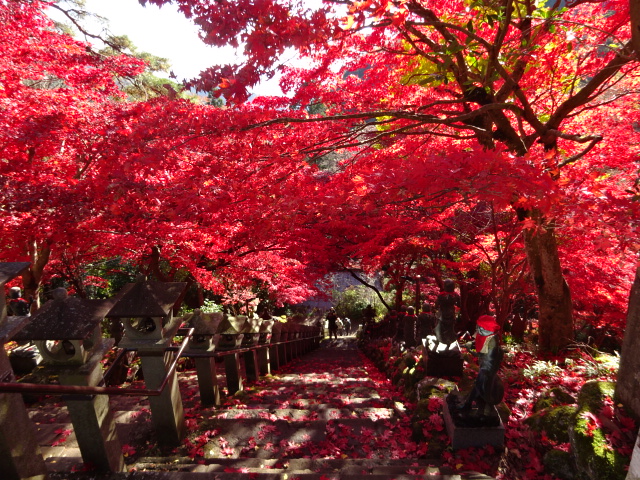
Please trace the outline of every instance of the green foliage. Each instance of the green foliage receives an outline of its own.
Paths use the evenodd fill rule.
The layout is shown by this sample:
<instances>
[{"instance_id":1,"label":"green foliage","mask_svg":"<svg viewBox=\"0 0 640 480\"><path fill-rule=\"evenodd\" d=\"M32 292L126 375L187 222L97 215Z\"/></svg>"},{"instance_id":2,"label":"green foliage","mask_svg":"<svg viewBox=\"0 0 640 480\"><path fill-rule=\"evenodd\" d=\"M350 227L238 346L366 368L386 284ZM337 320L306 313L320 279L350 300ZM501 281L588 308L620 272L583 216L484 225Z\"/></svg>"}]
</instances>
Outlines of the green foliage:
<instances>
[{"instance_id":1,"label":"green foliage","mask_svg":"<svg viewBox=\"0 0 640 480\"><path fill-rule=\"evenodd\" d=\"M205 299L200 309L203 313L207 313L222 312L223 310L223 306L216 303L212 300L208 299ZM184 315L192 312L196 309L190 308L185 305L184 304L180 312L180 315Z\"/></svg>"},{"instance_id":2,"label":"green foliage","mask_svg":"<svg viewBox=\"0 0 640 480\"><path fill-rule=\"evenodd\" d=\"M539 360L538 361L534 361L531 365L523 368L523 374L526 378L530 379L534 379L540 377L557 377L562 376L564 372L562 368L555 362Z\"/></svg>"},{"instance_id":3,"label":"green foliage","mask_svg":"<svg viewBox=\"0 0 640 480\"><path fill-rule=\"evenodd\" d=\"M362 322L362 311L371 303L369 299L370 291L367 287L361 286L351 286L342 291L334 291L333 294L334 307L339 317L348 317L351 321ZM377 305L372 305L375 309Z\"/></svg>"},{"instance_id":4,"label":"green foliage","mask_svg":"<svg viewBox=\"0 0 640 480\"><path fill-rule=\"evenodd\" d=\"M183 86L176 82L158 74L170 72L171 66L168 59L156 56L147 52L139 52L131 40L125 35L119 36L109 36L107 39L109 46L103 49L99 53L108 56L122 54L123 52L145 61L147 67L143 73L134 77L122 77L118 78L121 90L128 94L129 100L142 101L155 97L168 95L186 98L188 93L183 91Z\"/></svg>"}]
</instances>

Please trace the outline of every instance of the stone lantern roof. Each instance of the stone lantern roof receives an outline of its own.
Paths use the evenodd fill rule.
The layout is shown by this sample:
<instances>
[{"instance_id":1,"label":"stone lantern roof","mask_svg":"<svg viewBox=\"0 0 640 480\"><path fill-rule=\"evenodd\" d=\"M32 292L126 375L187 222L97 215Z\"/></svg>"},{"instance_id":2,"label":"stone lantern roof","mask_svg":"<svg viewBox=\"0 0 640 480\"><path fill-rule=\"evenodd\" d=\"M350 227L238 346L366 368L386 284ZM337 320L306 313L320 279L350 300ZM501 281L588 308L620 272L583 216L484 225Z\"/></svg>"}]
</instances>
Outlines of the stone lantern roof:
<instances>
[{"instance_id":1,"label":"stone lantern roof","mask_svg":"<svg viewBox=\"0 0 640 480\"><path fill-rule=\"evenodd\" d=\"M106 316L112 318L153 317L164 317L168 316L184 290L187 284L184 282L139 281L125 286L123 290L117 297L115 303Z\"/></svg>"},{"instance_id":2,"label":"stone lantern roof","mask_svg":"<svg viewBox=\"0 0 640 480\"><path fill-rule=\"evenodd\" d=\"M81 340L87 338L95 329L98 324L102 321L106 314L113 305L113 300L93 300L69 297L64 289L57 289L54 294L54 298L45 303L31 318L30 322L18 333L14 336L14 340Z\"/></svg>"},{"instance_id":3,"label":"stone lantern roof","mask_svg":"<svg viewBox=\"0 0 640 480\"><path fill-rule=\"evenodd\" d=\"M30 264L29 262L0 262L0 285L4 285L9 281L21 274Z\"/></svg>"}]
</instances>

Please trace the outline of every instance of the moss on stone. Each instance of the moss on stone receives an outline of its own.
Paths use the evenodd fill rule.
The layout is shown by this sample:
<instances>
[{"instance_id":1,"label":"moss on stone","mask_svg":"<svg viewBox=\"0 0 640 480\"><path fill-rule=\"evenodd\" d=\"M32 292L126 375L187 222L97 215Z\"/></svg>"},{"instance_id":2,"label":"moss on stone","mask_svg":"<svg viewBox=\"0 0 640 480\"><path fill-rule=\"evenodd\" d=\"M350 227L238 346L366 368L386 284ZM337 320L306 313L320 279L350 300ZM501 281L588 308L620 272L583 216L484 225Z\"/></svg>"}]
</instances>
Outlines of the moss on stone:
<instances>
[{"instance_id":1,"label":"moss on stone","mask_svg":"<svg viewBox=\"0 0 640 480\"><path fill-rule=\"evenodd\" d=\"M417 384L417 395L419 399L427 399L431 396L437 396L443 398L449 393L458 389L457 385L455 383L445 379L440 379L432 377L426 377Z\"/></svg>"},{"instance_id":2,"label":"moss on stone","mask_svg":"<svg viewBox=\"0 0 640 480\"><path fill-rule=\"evenodd\" d=\"M572 404L576 403L576 400L573 395L572 395L562 387L555 387L550 390L550 392L557 403L557 404L566 405Z\"/></svg>"},{"instance_id":3,"label":"moss on stone","mask_svg":"<svg viewBox=\"0 0 640 480\"><path fill-rule=\"evenodd\" d=\"M554 387L543 393L543 394L536 402L533 408L534 413L545 409L565 405L575 404L576 400L573 396L561 387Z\"/></svg>"},{"instance_id":4,"label":"moss on stone","mask_svg":"<svg viewBox=\"0 0 640 480\"><path fill-rule=\"evenodd\" d=\"M535 403L532 409L533 412L535 413L539 412L543 410L547 410L553 407L554 405L554 401L552 398L548 397L544 396L546 397L540 397Z\"/></svg>"},{"instance_id":5,"label":"moss on stone","mask_svg":"<svg viewBox=\"0 0 640 480\"><path fill-rule=\"evenodd\" d=\"M569 442L569 430L573 423L577 410L577 406L567 405L556 407L544 409L532 415L525 420L525 424L529 425L534 430L540 432L544 431L549 438L555 441L562 443Z\"/></svg>"},{"instance_id":6,"label":"moss on stone","mask_svg":"<svg viewBox=\"0 0 640 480\"><path fill-rule=\"evenodd\" d=\"M587 474L589 479L596 480L604 479L613 480L624 480L626 476L626 468L629 462L628 458L622 456L610 447L605 436L605 432L601 428L589 429L589 419L579 414L576 418L575 426L571 430L571 444L579 470Z\"/></svg>"},{"instance_id":7,"label":"moss on stone","mask_svg":"<svg viewBox=\"0 0 640 480\"><path fill-rule=\"evenodd\" d=\"M615 390L615 382L595 381L589 381L583 385L577 400L579 407L593 413L598 413L604 405L604 396L613 398Z\"/></svg>"},{"instance_id":8,"label":"moss on stone","mask_svg":"<svg viewBox=\"0 0 640 480\"><path fill-rule=\"evenodd\" d=\"M606 433L595 420L603 406L605 397L613 398L616 383L610 382L592 381L585 384L578 395L578 408L573 426L570 430L570 441L578 469L590 479L597 480L603 479L614 480L624 480L626 476L626 469L629 463L629 459L612 449L606 437Z\"/></svg>"}]
</instances>

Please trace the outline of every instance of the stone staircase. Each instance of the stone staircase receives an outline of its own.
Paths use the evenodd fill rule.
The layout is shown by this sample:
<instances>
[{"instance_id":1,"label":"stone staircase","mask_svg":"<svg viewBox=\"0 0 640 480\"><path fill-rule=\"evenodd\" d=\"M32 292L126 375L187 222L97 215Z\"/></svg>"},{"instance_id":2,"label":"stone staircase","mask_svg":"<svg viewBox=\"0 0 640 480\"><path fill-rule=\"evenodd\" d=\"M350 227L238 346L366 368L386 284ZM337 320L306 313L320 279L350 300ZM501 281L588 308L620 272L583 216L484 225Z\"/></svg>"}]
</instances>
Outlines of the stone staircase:
<instances>
[{"instance_id":1,"label":"stone staircase","mask_svg":"<svg viewBox=\"0 0 640 480\"><path fill-rule=\"evenodd\" d=\"M474 472L453 472L437 457L431 458L426 446L412 441L411 418L401 398L390 390L390 384L358 350L354 337L323 342L320 348L286 365L272 376L263 377L232 397L226 397L222 408L200 406L195 373L187 371L179 375L188 433L182 445L172 450L161 449L156 445L151 427L149 407L145 399L130 397L111 400L112 408L116 411L117 429L126 457L127 471L120 473L100 473L89 470L83 464L65 408L62 403L32 404L30 414L38 429L41 447L52 479L101 480L197 480L201 479L316 480L350 479L395 480L427 478L434 480L490 480L489 476Z\"/></svg>"}]
</instances>

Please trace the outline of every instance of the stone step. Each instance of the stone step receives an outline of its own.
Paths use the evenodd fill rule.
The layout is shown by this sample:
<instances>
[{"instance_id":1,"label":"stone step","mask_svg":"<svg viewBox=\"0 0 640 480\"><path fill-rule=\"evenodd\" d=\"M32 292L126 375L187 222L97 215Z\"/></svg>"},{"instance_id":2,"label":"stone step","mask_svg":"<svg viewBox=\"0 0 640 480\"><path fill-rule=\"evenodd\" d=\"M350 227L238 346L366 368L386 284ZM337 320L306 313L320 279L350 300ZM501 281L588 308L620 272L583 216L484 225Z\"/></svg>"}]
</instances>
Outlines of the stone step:
<instances>
[{"instance_id":1,"label":"stone step","mask_svg":"<svg viewBox=\"0 0 640 480\"><path fill-rule=\"evenodd\" d=\"M273 408L273 405L265 408L230 409L217 411L212 413L209 418L214 419L236 419L259 418L273 420L285 420L291 422L318 420L327 421L332 420L356 418L366 418L374 420L385 419L392 419L396 414L396 410L389 408L336 408L325 405L317 405L316 408L300 409L302 408Z\"/></svg>"},{"instance_id":2,"label":"stone step","mask_svg":"<svg viewBox=\"0 0 640 480\"><path fill-rule=\"evenodd\" d=\"M85 480L89 478L93 480L245 480L249 478L253 480L382 480L416 480L420 479L433 480L494 480L490 477L473 472L458 474L441 474L437 475L421 474L370 474L366 475L341 473L328 474L312 473L258 473L248 474L244 472L216 472L212 479L211 472L128 472L130 473L106 474L93 474L90 478L83 474L50 474L50 480Z\"/></svg>"},{"instance_id":3,"label":"stone step","mask_svg":"<svg viewBox=\"0 0 640 480\"><path fill-rule=\"evenodd\" d=\"M251 407L262 408L289 408L310 409L337 408L392 408L396 405L391 400L380 398L377 394L371 397L349 396L345 395L341 396L320 396L313 398L302 397L298 398L286 398L281 396L271 395L264 395L251 402Z\"/></svg>"},{"instance_id":4,"label":"stone step","mask_svg":"<svg viewBox=\"0 0 640 480\"><path fill-rule=\"evenodd\" d=\"M207 471L211 472L241 470L247 473L340 473L363 474L391 474L413 472L421 474L440 474L440 460L436 459L307 459L303 458L295 459L264 459L250 458L236 459L230 458L206 459L198 463L187 457L143 457L129 467L137 471L150 470L199 471Z\"/></svg>"}]
</instances>

